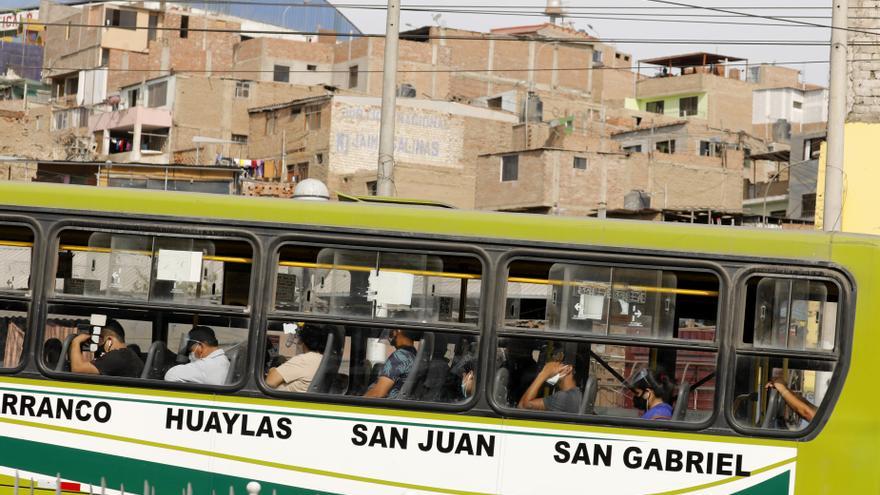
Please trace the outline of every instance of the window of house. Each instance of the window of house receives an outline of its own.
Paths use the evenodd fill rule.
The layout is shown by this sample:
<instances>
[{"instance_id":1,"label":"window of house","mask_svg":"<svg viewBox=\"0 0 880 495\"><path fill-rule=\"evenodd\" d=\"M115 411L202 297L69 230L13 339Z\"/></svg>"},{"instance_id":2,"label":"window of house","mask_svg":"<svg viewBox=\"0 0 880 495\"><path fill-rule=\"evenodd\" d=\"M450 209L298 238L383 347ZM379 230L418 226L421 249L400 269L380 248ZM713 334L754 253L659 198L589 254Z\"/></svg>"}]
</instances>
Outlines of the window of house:
<instances>
[{"instance_id":1,"label":"window of house","mask_svg":"<svg viewBox=\"0 0 880 495\"><path fill-rule=\"evenodd\" d=\"M317 71L317 65L309 64L308 65L307 63L306 70L310 72L314 72Z\"/></svg>"},{"instance_id":2,"label":"window of house","mask_svg":"<svg viewBox=\"0 0 880 495\"><path fill-rule=\"evenodd\" d=\"M662 114L664 113L664 101L659 101L646 102L646 111L651 113Z\"/></svg>"},{"instance_id":3,"label":"window of house","mask_svg":"<svg viewBox=\"0 0 880 495\"><path fill-rule=\"evenodd\" d=\"M232 134L231 137L231 141L232 141L238 144L247 144L248 140L248 136L247 135L237 134Z\"/></svg>"},{"instance_id":4,"label":"window of house","mask_svg":"<svg viewBox=\"0 0 880 495\"><path fill-rule=\"evenodd\" d=\"M302 113L302 107L300 106L295 106L291 108L290 118L293 120L300 116Z\"/></svg>"},{"instance_id":5,"label":"window of house","mask_svg":"<svg viewBox=\"0 0 880 495\"><path fill-rule=\"evenodd\" d=\"M585 157L579 157L575 156L573 160L573 168L579 170L586 170L587 168L587 158Z\"/></svg>"},{"instance_id":6,"label":"window of house","mask_svg":"<svg viewBox=\"0 0 880 495\"><path fill-rule=\"evenodd\" d=\"M501 181L514 181L518 180L518 155L505 155L501 157Z\"/></svg>"},{"instance_id":7,"label":"window of house","mask_svg":"<svg viewBox=\"0 0 880 495\"><path fill-rule=\"evenodd\" d=\"M236 98L240 98L245 99L249 98L251 83L250 81L236 81L234 96Z\"/></svg>"},{"instance_id":8,"label":"window of house","mask_svg":"<svg viewBox=\"0 0 880 495\"><path fill-rule=\"evenodd\" d=\"M501 96L487 99L487 108L499 110L503 108L503 99Z\"/></svg>"},{"instance_id":9,"label":"window of house","mask_svg":"<svg viewBox=\"0 0 880 495\"><path fill-rule=\"evenodd\" d=\"M793 101L793 108L796 109L802 109L802 102L800 101Z\"/></svg>"},{"instance_id":10,"label":"window of house","mask_svg":"<svg viewBox=\"0 0 880 495\"><path fill-rule=\"evenodd\" d=\"M698 97L696 96L691 97L681 98L679 101L679 111L680 117L684 117L693 116L697 115L698 111Z\"/></svg>"},{"instance_id":11,"label":"window of house","mask_svg":"<svg viewBox=\"0 0 880 495\"><path fill-rule=\"evenodd\" d=\"M641 153L642 151L642 145L634 145L630 146L626 146L622 148L623 151L627 153Z\"/></svg>"},{"instance_id":12,"label":"window of house","mask_svg":"<svg viewBox=\"0 0 880 495\"><path fill-rule=\"evenodd\" d=\"M825 137L810 139L804 141L804 160L815 160L819 158L821 150L821 146L824 141L825 143Z\"/></svg>"},{"instance_id":13,"label":"window of house","mask_svg":"<svg viewBox=\"0 0 880 495\"><path fill-rule=\"evenodd\" d=\"M802 207L801 216L805 218L815 217L816 201L816 193L809 193L807 194L803 194L801 199Z\"/></svg>"},{"instance_id":14,"label":"window of house","mask_svg":"<svg viewBox=\"0 0 880 495\"><path fill-rule=\"evenodd\" d=\"M377 181L368 181L366 184L367 195L372 196L377 196L378 192L378 185Z\"/></svg>"},{"instance_id":15,"label":"window of house","mask_svg":"<svg viewBox=\"0 0 880 495\"><path fill-rule=\"evenodd\" d=\"M593 50L592 53L592 59L593 65L598 66L602 66L603 64L603 52L600 50Z\"/></svg>"},{"instance_id":16,"label":"window of house","mask_svg":"<svg viewBox=\"0 0 880 495\"><path fill-rule=\"evenodd\" d=\"M78 90L78 76L68 77L70 78L65 79L64 84L64 95L76 95Z\"/></svg>"},{"instance_id":17,"label":"window of house","mask_svg":"<svg viewBox=\"0 0 880 495\"><path fill-rule=\"evenodd\" d=\"M180 27L179 34L180 38L188 38L189 16L181 16Z\"/></svg>"},{"instance_id":18,"label":"window of house","mask_svg":"<svg viewBox=\"0 0 880 495\"><path fill-rule=\"evenodd\" d=\"M137 22L137 12L128 10L108 9L105 12L105 26L127 29L135 29Z\"/></svg>"},{"instance_id":19,"label":"window of house","mask_svg":"<svg viewBox=\"0 0 880 495\"><path fill-rule=\"evenodd\" d=\"M324 162L324 154L322 153L316 153L315 156L315 163L318 164L323 164Z\"/></svg>"},{"instance_id":20,"label":"window of house","mask_svg":"<svg viewBox=\"0 0 880 495\"><path fill-rule=\"evenodd\" d=\"M349 88L357 88L359 83L359 69L358 65L354 65L349 68L349 79L348 84Z\"/></svg>"},{"instance_id":21,"label":"window of house","mask_svg":"<svg viewBox=\"0 0 880 495\"><path fill-rule=\"evenodd\" d=\"M713 157L720 157L722 153L722 143L718 143L709 141L700 141L699 152L700 156Z\"/></svg>"},{"instance_id":22,"label":"window of house","mask_svg":"<svg viewBox=\"0 0 880 495\"><path fill-rule=\"evenodd\" d=\"M107 48L102 48L101 53L101 66L105 67L109 66L110 58L110 50Z\"/></svg>"},{"instance_id":23,"label":"window of house","mask_svg":"<svg viewBox=\"0 0 880 495\"><path fill-rule=\"evenodd\" d=\"M167 102L167 80L162 82L149 85L147 89L148 107L155 108L165 106Z\"/></svg>"},{"instance_id":24,"label":"window of house","mask_svg":"<svg viewBox=\"0 0 880 495\"><path fill-rule=\"evenodd\" d=\"M141 138L141 152L165 153L169 134L169 130L167 128L163 129L152 129L142 131Z\"/></svg>"},{"instance_id":25,"label":"window of house","mask_svg":"<svg viewBox=\"0 0 880 495\"><path fill-rule=\"evenodd\" d=\"M129 107L136 107L139 103L140 92L138 88L128 90L128 99Z\"/></svg>"},{"instance_id":26,"label":"window of house","mask_svg":"<svg viewBox=\"0 0 880 495\"><path fill-rule=\"evenodd\" d=\"M656 143L655 148L658 152L663 153L670 154L675 153L675 140L668 140L666 141L660 141Z\"/></svg>"},{"instance_id":27,"label":"window of house","mask_svg":"<svg viewBox=\"0 0 880 495\"><path fill-rule=\"evenodd\" d=\"M274 65L273 72L273 81L278 82L289 82L290 76L290 67L282 65Z\"/></svg>"},{"instance_id":28,"label":"window of house","mask_svg":"<svg viewBox=\"0 0 880 495\"><path fill-rule=\"evenodd\" d=\"M157 39L158 27L158 21L159 19L158 14L150 13L148 20L148 41L153 41Z\"/></svg>"},{"instance_id":29,"label":"window of house","mask_svg":"<svg viewBox=\"0 0 880 495\"><path fill-rule=\"evenodd\" d=\"M317 130L321 128L322 113L319 106L313 106L305 108L306 122L307 130Z\"/></svg>"}]
</instances>

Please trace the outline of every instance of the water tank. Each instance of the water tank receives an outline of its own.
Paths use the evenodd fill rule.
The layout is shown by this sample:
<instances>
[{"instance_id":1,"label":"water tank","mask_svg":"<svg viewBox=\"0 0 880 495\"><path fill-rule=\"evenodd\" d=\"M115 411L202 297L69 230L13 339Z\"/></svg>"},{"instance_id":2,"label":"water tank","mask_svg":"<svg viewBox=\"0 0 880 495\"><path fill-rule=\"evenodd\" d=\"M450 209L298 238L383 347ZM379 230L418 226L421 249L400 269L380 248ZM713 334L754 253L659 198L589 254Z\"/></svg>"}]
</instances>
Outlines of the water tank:
<instances>
[{"instance_id":1,"label":"water tank","mask_svg":"<svg viewBox=\"0 0 880 495\"><path fill-rule=\"evenodd\" d=\"M650 197L647 192L640 190L632 190L624 196L624 208L628 210L634 210L636 211L650 208Z\"/></svg>"},{"instance_id":2,"label":"water tank","mask_svg":"<svg viewBox=\"0 0 880 495\"><path fill-rule=\"evenodd\" d=\"M319 180L315 179L305 179L297 184L294 190L293 199L313 201L326 201L330 199L329 191L325 184Z\"/></svg>"},{"instance_id":3,"label":"water tank","mask_svg":"<svg viewBox=\"0 0 880 495\"><path fill-rule=\"evenodd\" d=\"M543 103L537 94L529 92L526 99L523 117L524 122L526 119L530 122L543 122Z\"/></svg>"}]
</instances>

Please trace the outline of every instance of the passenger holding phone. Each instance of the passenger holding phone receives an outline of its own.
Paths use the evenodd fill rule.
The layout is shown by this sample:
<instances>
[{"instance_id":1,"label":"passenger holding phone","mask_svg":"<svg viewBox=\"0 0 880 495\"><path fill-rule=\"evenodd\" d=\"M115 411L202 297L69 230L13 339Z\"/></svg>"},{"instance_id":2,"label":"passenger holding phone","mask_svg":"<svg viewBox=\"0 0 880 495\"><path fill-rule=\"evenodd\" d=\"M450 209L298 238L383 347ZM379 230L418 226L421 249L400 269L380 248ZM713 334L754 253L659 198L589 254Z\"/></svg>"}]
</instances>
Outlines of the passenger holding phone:
<instances>
[{"instance_id":1,"label":"passenger holding phone","mask_svg":"<svg viewBox=\"0 0 880 495\"><path fill-rule=\"evenodd\" d=\"M125 333L118 321L110 319L101 329L94 360L88 362L83 355L82 345L89 341L92 335L88 333L80 333L73 338L69 349L70 368L72 372L110 376L139 377L143 369L144 364L136 354L127 348L125 341Z\"/></svg>"}]
</instances>

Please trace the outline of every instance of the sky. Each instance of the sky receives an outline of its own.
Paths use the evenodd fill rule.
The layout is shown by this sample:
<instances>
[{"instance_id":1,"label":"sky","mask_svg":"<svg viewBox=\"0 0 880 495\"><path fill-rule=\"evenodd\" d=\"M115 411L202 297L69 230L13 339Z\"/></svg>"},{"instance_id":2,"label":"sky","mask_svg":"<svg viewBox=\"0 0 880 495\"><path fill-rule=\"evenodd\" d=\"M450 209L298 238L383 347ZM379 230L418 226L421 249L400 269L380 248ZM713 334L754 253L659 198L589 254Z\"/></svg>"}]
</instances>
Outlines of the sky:
<instances>
[{"instance_id":1,"label":"sky","mask_svg":"<svg viewBox=\"0 0 880 495\"><path fill-rule=\"evenodd\" d=\"M829 46L747 46L713 43L709 40L805 40L828 43L831 29L800 26L780 21L742 17L718 12L688 8L668 9L669 5L643 0L563 0L563 5L573 16L568 19L579 29L585 29L591 34L608 40L637 39L643 40L676 39L701 40L699 44L643 43L614 43L621 52L633 53L635 60L699 51L704 51L745 58L751 63L827 61L829 57ZM450 27L486 31L492 28L545 22L547 18L541 15L510 15L540 12L547 3L541 0L403 0L403 7L417 6L436 7L449 10L462 7L494 12L485 14L442 12L439 21L431 17L437 12L422 12L402 11L401 16L401 30L440 23ZM783 17L804 22L830 25L831 0L820 0L682 0L681 3L720 8L761 15ZM385 11L341 8L342 12L366 33L383 33L385 29ZM828 85L828 64L787 64L802 70L807 83ZM338 0L337 5L370 5L384 4L384 0ZM741 24L722 24L718 23L758 23L764 26L745 26ZM792 19L799 16L822 17ZM609 17L624 18L627 20L605 19ZM662 22L673 20L688 22Z\"/></svg>"},{"instance_id":2,"label":"sky","mask_svg":"<svg viewBox=\"0 0 880 495\"><path fill-rule=\"evenodd\" d=\"M705 51L749 59L750 63L782 63L803 70L805 82L826 85L828 80L828 63L802 63L808 61L828 61L829 46L810 46L738 45L717 43L721 40L736 41L775 40L806 41L827 43L830 38L830 29L798 25L783 21L743 17L731 14L692 8L675 8L669 3L675 3L718 8L818 24L830 25L831 0L679 0L675 2L644 0L562 0L563 6L571 15L568 19L574 26L615 44L619 51L633 54L636 60L699 51ZM547 18L540 14L547 0L403 0L403 6L424 8L424 12L402 11L400 28L405 29L440 23L450 27L481 31L499 27L541 23ZM338 0L333 2L357 26L365 33L384 33L386 20L384 6L388 0ZM0 0L0 10L39 2L36 0ZM667 41L674 39L684 39L700 41L694 44L674 44ZM465 9L481 11L477 13L449 12ZM635 39L653 41L637 43L623 42ZM759 26L742 25L743 23L763 24Z\"/></svg>"}]
</instances>

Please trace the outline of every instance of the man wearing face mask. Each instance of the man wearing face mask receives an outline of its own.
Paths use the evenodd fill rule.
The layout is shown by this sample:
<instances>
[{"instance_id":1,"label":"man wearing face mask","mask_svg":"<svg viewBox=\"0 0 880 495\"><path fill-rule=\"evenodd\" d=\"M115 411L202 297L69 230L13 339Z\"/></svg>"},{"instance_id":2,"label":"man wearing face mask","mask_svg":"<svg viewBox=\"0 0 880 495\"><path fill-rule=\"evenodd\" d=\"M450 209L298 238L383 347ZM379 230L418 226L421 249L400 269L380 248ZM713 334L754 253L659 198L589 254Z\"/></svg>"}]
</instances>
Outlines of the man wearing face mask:
<instances>
[{"instance_id":1,"label":"man wearing face mask","mask_svg":"<svg viewBox=\"0 0 880 495\"><path fill-rule=\"evenodd\" d=\"M670 420L674 411L670 404L673 386L664 372L652 372L646 369L640 369L629 381L632 390L634 407L645 412L639 417L649 420Z\"/></svg>"},{"instance_id":2,"label":"man wearing face mask","mask_svg":"<svg viewBox=\"0 0 880 495\"><path fill-rule=\"evenodd\" d=\"M277 390L292 392L307 392L321 363L323 354L327 342L328 334L333 330L329 326L306 323L294 334L294 342L297 348L298 353L277 367L270 368L265 378L267 385Z\"/></svg>"},{"instance_id":3,"label":"man wearing face mask","mask_svg":"<svg viewBox=\"0 0 880 495\"><path fill-rule=\"evenodd\" d=\"M573 366L566 364L560 360L552 360L545 365L535 378L518 403L518 408L533 410L578 413L580 404L583 396L582 392L576 383ZM538 396L545 382L549 385L556 387L556 391L547 397L539 398Z\"/></svg>"},{"instance_id":4,"label":"man wearing face mask","mask_svg":"<svg viewBox=\"0 0 880 495\"><path fill-rule=\"evenodd\" d=\"M225 354L224 350L220 348L213 329L206 326L194 326L187 334L186 339L182 353L188 356L190 363L175 366L169 369L164 376L165 381L220 385L225 384L230 365L229 359Z\"/></svg>"},{"instance_id":5,"label":"man wearing face mask","mask_svg":"<svg viewBox=\"0 0 880 495\"><path fill-rule=\"evenodd\" d=\"M395 329L389 331L387 337L388 341L395 350L387 359L377 380L370 387L364 395L365 397L382 398L386 397L396 399L415 362L416 352L413 339L408 336L403 330Z\"/></svg>"},{"instance_id":6,"label":"man wearing face mask","mask_svg":"<svg viewBox=\"0 0 880 495\"><path fill-rule=\"evenodd\" d=\"M96 374L108 376L139 377L144 366L139 357L125 345L125 333L118 321L110 319L101 330L98 343L98 349L94 352L95 358L91 363L85 359L80 347L92 337L88 334L78 334L71 342L69 352L70 370L75 373Z\"/></svg>"}]
</instances>

